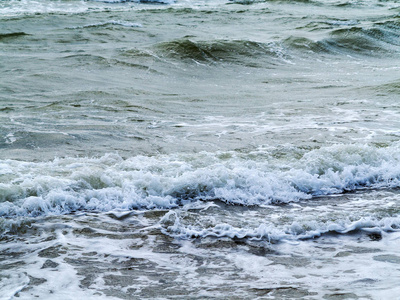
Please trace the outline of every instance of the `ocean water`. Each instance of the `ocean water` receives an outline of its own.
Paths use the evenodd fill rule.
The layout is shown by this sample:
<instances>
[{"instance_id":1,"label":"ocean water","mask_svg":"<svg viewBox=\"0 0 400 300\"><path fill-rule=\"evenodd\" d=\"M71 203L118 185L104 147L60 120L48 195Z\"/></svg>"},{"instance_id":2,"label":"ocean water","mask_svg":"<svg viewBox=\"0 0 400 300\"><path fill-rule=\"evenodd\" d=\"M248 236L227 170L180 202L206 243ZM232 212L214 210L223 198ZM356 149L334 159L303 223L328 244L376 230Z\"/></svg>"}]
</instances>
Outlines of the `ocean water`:
<instances>
[{"instance_id":1,"label":"ocean water","mask_svg":"<svg viewBox=\"0 0 400 300\"><path fill-rule=\"evenodd\" d=\"M0 299L400 299L400 8L400 0L147 0L143 1L19 0L1 0L0 5Z\"/></svg>"}]
</instances>

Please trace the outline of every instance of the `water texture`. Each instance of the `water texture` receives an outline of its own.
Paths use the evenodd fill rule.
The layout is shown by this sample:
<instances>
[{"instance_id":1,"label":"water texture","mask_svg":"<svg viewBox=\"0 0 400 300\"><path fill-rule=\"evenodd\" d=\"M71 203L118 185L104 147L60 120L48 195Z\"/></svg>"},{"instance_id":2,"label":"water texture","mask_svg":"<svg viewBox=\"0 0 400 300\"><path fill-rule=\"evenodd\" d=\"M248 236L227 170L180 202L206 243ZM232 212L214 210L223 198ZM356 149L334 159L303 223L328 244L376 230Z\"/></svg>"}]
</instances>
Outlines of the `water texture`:
<instances>
[{"instance_id":1,"label":"water texture","mask_svg":"<svg viewBox=\"0 0 400 300\"><path fill-rule=\"evenodd\" d=\"M0 299L241 299L395 299L399 296L400 172L400 5L399 1L285 0L185 0L107 1L55 0L2 0L0 8Z\"/></svg>"}]
</instances>

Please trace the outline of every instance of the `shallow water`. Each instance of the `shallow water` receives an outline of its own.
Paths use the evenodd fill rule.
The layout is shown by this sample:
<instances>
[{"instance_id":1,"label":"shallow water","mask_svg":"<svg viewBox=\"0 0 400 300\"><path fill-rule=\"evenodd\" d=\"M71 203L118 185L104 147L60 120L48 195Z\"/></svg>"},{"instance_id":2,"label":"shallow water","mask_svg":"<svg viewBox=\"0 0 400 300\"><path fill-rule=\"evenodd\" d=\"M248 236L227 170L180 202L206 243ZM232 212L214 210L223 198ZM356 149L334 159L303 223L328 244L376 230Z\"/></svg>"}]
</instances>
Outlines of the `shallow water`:
<instances>
[{"instance_id":1,"label":"shallow water","mask_svg":"<svg viewBox=\"0 0 400 300\"><path fill-rule=\"evenodd\" d=\"M77 299L211 298L252 299L393 299L399 294L400 162L400 130L399 3L395 1L134 1L93 1L5 0L0 3L0 281L0 299Z\"/></svg>"}]
</instances>

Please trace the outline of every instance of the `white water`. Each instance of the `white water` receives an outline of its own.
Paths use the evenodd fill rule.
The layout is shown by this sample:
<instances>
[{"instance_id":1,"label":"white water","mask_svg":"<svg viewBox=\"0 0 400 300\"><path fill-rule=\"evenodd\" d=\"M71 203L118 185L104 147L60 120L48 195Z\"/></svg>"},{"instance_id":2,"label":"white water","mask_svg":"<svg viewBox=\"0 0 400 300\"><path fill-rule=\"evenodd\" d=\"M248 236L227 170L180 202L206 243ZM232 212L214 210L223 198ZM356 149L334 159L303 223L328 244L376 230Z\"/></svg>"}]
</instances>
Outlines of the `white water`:
<instances>
[{"instance_id":1,"label":"white water","mask_svg":"<svg viewBox=\"0 0 400 300\"><path fill-rule=\"evenodd\" d=\"M64 158L46 162L22 162L4 159L1 163L1 174L2 180L0 192L1 201L0 214L5 217L20 216L34 216L50 214L62 214L77 210L86 210L107 211L115 209L134 209L171 208L190 201L218 199L231 204L254 205L291 202L322 195L329 195L361 189L395 188L400 186L400 146L396 143L389 147L381 148L364 145L338 145L307 151L299 149L280 158L264 149L248 153L221 152L216 154L204 152L194 155L176 155L149 157L140 156L124 159L117 155L109 155L99 158Z\"/></svg>"},{"instance_id":2,"label":"white water","mask_svg":"<svg viewBox=\"0 0 400 300\"><path fill-rule=\"evenodd\" d=\"M316 299L393 299L398 296L400 205L400 124L398 98L400 69L397 64L399 45L398 1L176 1L165 4L134 1L0 1L0 59L2 70L0 78L0 299L163 299L167 298Z\"/></svg>"}]
</instances>

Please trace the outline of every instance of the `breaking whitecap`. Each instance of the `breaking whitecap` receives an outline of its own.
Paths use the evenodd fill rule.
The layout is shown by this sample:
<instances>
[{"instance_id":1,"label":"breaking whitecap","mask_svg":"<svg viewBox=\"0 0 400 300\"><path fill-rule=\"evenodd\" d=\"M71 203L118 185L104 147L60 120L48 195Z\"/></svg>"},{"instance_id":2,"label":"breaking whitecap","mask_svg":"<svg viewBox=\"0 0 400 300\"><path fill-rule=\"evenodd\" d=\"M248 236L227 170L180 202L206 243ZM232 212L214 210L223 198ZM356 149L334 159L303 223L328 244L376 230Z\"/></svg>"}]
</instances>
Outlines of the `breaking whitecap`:
<instances>
[{"instance_id":1,"label":"breaking whitecap","mask_svg":"<svg viewBox=\"0 0 400 300\"><path fill-rule=\"evenodd\" d=\"M300 152L286 153L282 157L271 151L263 150L247 153L230 152L171 155L165 155L150 157L140 156L124 159L114 153L98 158L61 158L45 162L24 162L12 160L1 160L0 214L3 218L30 217L65 214L78 211L146 210L175 208L198 201L212 201L217 200L231 205L258 206L296 202L325 195L332 195L359 190L396 188L400 186L400 160L399 143L383 148L364 145L338 145ZM257 236L259 231L253 229L254 233L236 233L240 236ZM349 225L335 231L344 232ZM194 236L204 234L194 232ZM211 229L210 234L216 229Z\"/></svg>"}]
</instances>

